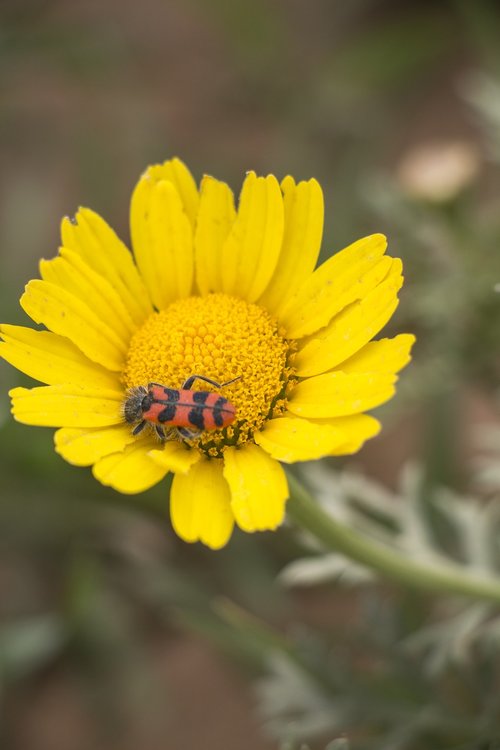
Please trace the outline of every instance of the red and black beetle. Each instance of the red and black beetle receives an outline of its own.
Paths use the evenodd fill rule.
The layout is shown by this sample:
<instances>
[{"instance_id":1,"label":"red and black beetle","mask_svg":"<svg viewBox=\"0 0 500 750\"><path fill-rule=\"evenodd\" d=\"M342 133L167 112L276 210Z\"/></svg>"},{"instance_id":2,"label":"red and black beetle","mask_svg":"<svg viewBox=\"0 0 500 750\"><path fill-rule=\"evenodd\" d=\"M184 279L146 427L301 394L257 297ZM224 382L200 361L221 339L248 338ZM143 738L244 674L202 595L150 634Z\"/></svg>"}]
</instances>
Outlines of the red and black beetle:
<instances>
[{"instance_id":1,"label":"red and black beetle","mask_svg":"<svg viewBox=\"0 0 500 750\"><path fill-rule=\"evenodd\" d=\"M220 389L238 380L241 376L220 384L213 380L201 375L192 375L184 383L181 389L175 389L156 383L150 383L146 386L138 386L130 389L123 408L124 417L127 423L136 425L133 430L133 435L138 435L148 424L153 426L160 439L166 439L167 435L165 429L176 429L182 438L192 439L198 436L200 432L220 429L229 425L235 420L236 412L235 407L225 398L215 392L192 390L193 383L197 380L202 380Z\"/></svg>"}]
</instances>

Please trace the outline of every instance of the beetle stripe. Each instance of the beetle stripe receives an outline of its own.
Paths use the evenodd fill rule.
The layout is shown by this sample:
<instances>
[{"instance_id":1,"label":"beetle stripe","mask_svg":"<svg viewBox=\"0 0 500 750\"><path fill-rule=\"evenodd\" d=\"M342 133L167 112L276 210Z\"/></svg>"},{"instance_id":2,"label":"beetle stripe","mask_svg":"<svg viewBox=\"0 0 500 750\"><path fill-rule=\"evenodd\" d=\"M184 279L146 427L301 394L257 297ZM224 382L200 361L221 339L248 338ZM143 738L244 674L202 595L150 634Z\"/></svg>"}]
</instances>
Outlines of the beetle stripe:
<instances>
[{"instance_id":1,"label":"beetle stripe","mask_svg":"<svg viewBox=\"0 0 500 750\"><path fill-rule=\"evenodd\" d=\"M206 391L193 391L192 394L192 398L194 403L199 404L206 404L207 400L210 400L210 396L213 395Z\"/></svg>"},{"instance_id":2,"label":"beetle stripe","mask_svg":"<svg viewBox=\"0 0 500 750\"><path fill-rule=\"evenodd\" d=\"M222 427L224 423L224 411L228 412L224 408L227 402L223 397L219 397L213 407L213 421L217 427Z\"/></svg>"},{"instance_id":3,"label":"beetle stripe","mask_svg":"<svg viewBox=\"0 0 500 750\"><path fill-rule=\"evenodd\" d=\"M168 404L158 413L157 418L158 422L162 424L175 420L175 416L176 414L177 408L176 404Z\"/></svg>"},{"instance_id":4,"label":"beetle stripe","mask_svg":"<svg viewBox=\"0 0 500 750\"><path fill-rule=\"evenodd\" d=\"M172 389L158 384L148 384L148 391L151 395L154 400L155 401L163 403L178 402L180 395L180 391L176 389Z\"/></svg>"},{"instance_id":5,"label":"beetle stripe","mask_svg":"<svg viewBox=\"0 0 500 750\"><path fill-rule=\"evenodd\" d=\"M205 428L205 422L204 407L196 406L191 409L188 416L190 424L197 428L197 429L202 430Z\"/></svg>"}]
</instances>

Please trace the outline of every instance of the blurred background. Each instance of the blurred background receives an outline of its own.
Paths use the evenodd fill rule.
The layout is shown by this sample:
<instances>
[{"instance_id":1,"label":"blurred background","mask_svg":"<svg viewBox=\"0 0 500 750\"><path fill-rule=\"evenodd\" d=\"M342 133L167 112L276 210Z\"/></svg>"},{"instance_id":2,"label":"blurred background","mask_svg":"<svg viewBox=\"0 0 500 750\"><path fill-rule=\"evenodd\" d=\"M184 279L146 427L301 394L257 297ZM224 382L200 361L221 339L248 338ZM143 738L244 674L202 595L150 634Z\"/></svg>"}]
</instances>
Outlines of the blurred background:
<instances>
[{"instance_id":1,"label":"blurred background","mask_svg":"<svg viewBox=\"0 0 500 750\"><path fill-rule=\"evenodd\" d=\"M246 170L319 179L325 192L326 218L323 258L363 235L378 231L388 234L391 254L403 257L408 281L390 331L414 331L418 337L414 363L403 375L396 400L378 412L385 426L382 435L355 457L303 468L303 475L319 494L329 492L345 516L368 530L391 536L423 557L438 554L499 575L500 414L498 401L500 308L500 5L492 0L399 0L252 0L143 0L139 2L83 0L0 0L0 321L28 324L17 302L26 281L38 275L38 260L58 252L60 219L82 205L95 209L127 240L130 191L146 166L178 154L199 179L205 171L228 181L237 193ZM168 484L127 499L93 481L89 470L71 467L54 454L51 430L17 425L10 417L7 389L30 381L0 361L0 747L5 750L182 750L336 748L395 750L491 750L500 746L500 622L493 606L407 592L334 555L327 555L291 527L254 537L238 535L218 554L176 540L168 520Z\"/></svg>"}]
</instances>

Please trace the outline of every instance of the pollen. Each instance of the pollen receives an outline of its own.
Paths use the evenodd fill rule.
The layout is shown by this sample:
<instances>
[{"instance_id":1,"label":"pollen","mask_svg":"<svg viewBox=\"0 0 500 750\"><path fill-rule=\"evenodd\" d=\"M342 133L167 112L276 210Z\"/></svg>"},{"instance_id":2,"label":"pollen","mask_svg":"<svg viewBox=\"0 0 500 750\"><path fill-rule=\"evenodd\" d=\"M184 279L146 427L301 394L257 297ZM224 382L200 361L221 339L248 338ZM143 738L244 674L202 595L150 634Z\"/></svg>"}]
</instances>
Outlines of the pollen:
<instances>
[{"instance_id":1,"label":"pollen","mask_svg":"<svg viewBox=\"0 0 500 750\"><path fill-rule=\"evenodd\" d=\"M224 429L204 432L192 443L208 456L221 457L226 445L238 445L251 440L254 432L259 431L267 420L284 412L289 385L295 380L293 365L295 343L286 339L285 333L267 311L257 305L229 295L218 293L200 297L191 297L175 301L165 309L152 314L132 338L123 377L124 386L129 388L153 382L180 389L190 375L202 375L222 384L237 377L240 379L221 389L221 394L233 404L236 410L236 421ZM205 383L197 380L192 388L200 390L218 390Z\"/></svg>"}]
</instances>

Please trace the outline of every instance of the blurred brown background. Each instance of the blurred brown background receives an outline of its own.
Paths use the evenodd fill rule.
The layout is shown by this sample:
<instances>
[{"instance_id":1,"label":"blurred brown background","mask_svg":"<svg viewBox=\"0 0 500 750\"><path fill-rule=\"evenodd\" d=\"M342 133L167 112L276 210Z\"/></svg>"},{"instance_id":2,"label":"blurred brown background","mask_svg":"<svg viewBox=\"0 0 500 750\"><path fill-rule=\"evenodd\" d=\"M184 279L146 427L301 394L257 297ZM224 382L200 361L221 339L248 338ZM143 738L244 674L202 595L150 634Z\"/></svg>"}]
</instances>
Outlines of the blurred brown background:
<instances>
[{"instance_id":1,"label":"blurred brown background","mask_svg":"<svg viewBox=\"0 0 500 750\"><path fill-rule=\"evenodd\" d=\"M414 374L407 376L395 403L381 413L387 431L353 461L392 486L407 457L420 457L429 480L467 488L463 459L471 452L471 424L497 421L498 345L498 176L500 105L500 4L496 2L356 0L346 3L329 0L212 0L107 0L1 0L0 11L0 320L28 324L17 303L25 282L36 276L38 259L57 253L60 219L83 205L95 209L128 241L128 203L134 183L147 165L178 154L199 179L205 171L228 181L237 193L246 169L320 180L326 194L325 257L362 235L379 230L389 235L391 253L404 257L409 283L392 330L417 330L419 337ZM166 483L139 497L124 499L93 481L89 471L68 466L53 453L51 431L11 423L7 390L28 380L0 362L0 691L2 695L0 747L6 750L159 750L164 748L266 750L280 744L262 730L252 682L261 668L260 658L217 620L211 603L224 595L283 630L300 623L346 635L359 614L354 597L340 590L287 593L273 582L277 573L297 552L297 542L288 532L236 539L219 554L181 544L168 528ZM420 146L438 143L429 160L417 160ZM436 169L435 160L451 146L451 158Z\"/></svg>"}]
</instances>

